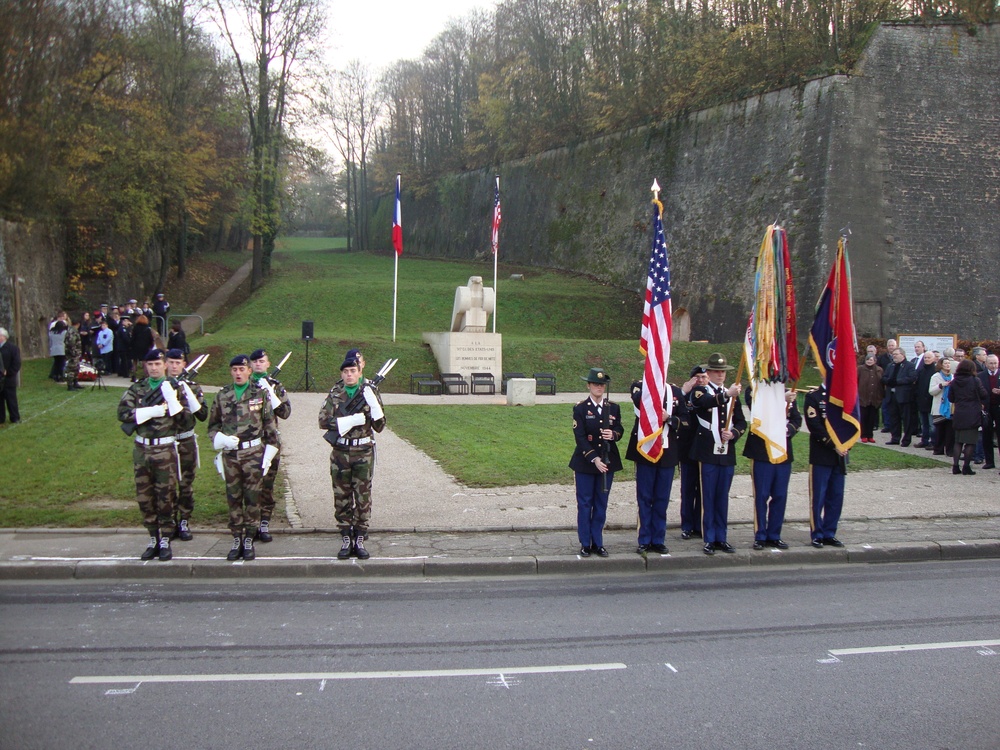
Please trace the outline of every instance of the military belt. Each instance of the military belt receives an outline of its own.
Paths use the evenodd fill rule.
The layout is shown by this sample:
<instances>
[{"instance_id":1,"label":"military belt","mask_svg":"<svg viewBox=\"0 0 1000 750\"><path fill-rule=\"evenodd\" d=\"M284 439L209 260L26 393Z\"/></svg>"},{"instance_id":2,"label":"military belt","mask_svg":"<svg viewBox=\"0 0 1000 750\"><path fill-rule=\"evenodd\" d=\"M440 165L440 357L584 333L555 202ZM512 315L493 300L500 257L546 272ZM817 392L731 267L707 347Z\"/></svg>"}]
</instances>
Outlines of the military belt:
<instances>
[{"instance_id":1,"label":"military belt","mask_svg":"<svg viewBox=\"0 0 1000 750\"><path fill-rule=\"evenodd\" d=\"M173 444L177 438L173 436L158 438L148 439L137 436L135 438L136 443L146 446L159 446Z\"/></svg>"},{"instance_id":2,"label":"military belt","mask_svg":"<svg viewBox=\"0 0 1000 750\"><path fill-rule=\"evenodd\" d=\"M256 447L262 444L262 438L257 438L252 440L244 442L240 442L237 449L240 450L250 449L251 448Z\"/></svg>"},{"instance_id":3,"label":"military belt","mask_svg":"<svg viewBox=\"0 0 1000 750\"><path fill-rule=\"evenodd\" d=\"M188 431L177 434L176 437L177 440L181 440L193 437L195 436L195 430L193 429Z\"/></svg>"},{"instance_id":4,"label":"military belt","mask_svg":"<svg viewBox=\"0 0 1000 750\"><path fill-rule=\"evenodd\" d=\"M371 444L373 439L370 436L357 439L353 439L337 438L337 446L354 447Z\"/></svg>"}]
</instances>

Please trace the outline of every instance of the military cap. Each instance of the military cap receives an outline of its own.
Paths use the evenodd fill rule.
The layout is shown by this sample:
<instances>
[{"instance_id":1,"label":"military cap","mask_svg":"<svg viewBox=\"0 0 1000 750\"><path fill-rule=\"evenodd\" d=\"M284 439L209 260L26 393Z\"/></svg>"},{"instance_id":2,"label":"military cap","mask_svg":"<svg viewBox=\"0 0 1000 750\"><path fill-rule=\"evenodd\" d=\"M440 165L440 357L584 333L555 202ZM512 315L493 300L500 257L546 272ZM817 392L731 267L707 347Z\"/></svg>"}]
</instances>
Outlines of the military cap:
<instances>
[{"instance_id":1,"label":"military cap","mask_svg":"<svg viewBox=\"0 0 1000 750\"><path fill-rule=\"evenodd\" d=\"M166 351L166 359L182 360L186 360L183 350L176 348L172 348Z\"/></svg>"},{"instance_id":2,"label":"military cap","mask_svg":"<svg viewBox=\"0 0 1000 750\"><path fill-rule=\"evenodd\" d=\"M158 298L159 298L166 296L162 293L157 293L155 296Z\"/></svg>"},{"instance_id":3,"label":"military cap","mask_svg":"<svg viewBox=\"0 0 1000 750\"><path fill-rule=\"evenodd\" d=\"M591 368L587 376L581 378L589 383L601 384L605 384L610 381L610 377L602 368L597 367Z\"/></svg>"},{"instance_id":4,"label":"military cap","mask_svg":"<svg viewBox=\"0 0 1000 750\"><path fill-rule=\"evenodd\" d=\"M262 359L267 355L266 350L262 348L259 348L250 353L250 360L254 361Z\"/></svg>"},{"instance_id":5,"label":"military cap","mask_svg":"<svg viewBox=\"0 0 1000 750\"><path fill-rule=\"evenodd\" d=\"M706 374L708 369L703 365L695 365L692 369L689 377L694 377L700 374Z\"/></svg>"},{"instance_id":6,"label":"military cap","mask_svg":"<svg viewBox=\"0 0 1000 750\"><path fill-rule=\"evenodd\" d=\"M164 360L164 353L162 350L154 348L149 351L144 357L144 361L160 361Z\"/></svg>"},{"instance_id":7,"label":"military cap","mask_svg":"<svg viewBox=\"0 0 1000 750\"><path fill-rule=\"evenodd\" d=\"M246 366L250 366L250 360L248 356L244 354L238 354L231 359L230 363L230 367L242 365Z\"/></svg>"},{"instance_id":8,"label":"military cap","mask_svg":"<svg viewBox=\"0 0 1000 750\"><path fill-rule=\"evenodd\" d=\"M735 369L728 365L725 356L722 354L717 352L711 354L708 360L708 363L701 365L707 371L715 370L718 371L727 371Z\"/></svg>"},{"instance_id":9,"label":"military cap","mask_svg":"<svg viewBox=\"0 0 1000 750\"><path fill-rule=\"evenodd\" d=\"M345 357L345 358L340 367L341 371L349 367L359 367L359 362L356 353L353 357L351 352L356 352L356 350L350 350Z\"/></svg>"}]
</instances>

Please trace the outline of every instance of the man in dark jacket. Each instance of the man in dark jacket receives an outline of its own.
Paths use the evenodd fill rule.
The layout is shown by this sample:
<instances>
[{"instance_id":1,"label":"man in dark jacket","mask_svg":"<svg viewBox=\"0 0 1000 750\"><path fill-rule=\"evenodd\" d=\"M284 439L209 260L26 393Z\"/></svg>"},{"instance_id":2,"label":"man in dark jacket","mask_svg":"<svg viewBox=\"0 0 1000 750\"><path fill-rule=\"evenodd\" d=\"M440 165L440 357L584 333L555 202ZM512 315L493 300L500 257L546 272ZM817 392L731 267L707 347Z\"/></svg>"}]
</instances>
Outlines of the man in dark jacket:
<instances>
[{"instance_id":1,"label":"man in dark jacket","mask_svg":"<svg viewBox=\"0 0 1000 750\"><path fill-rule=\"evenodd\" d=\"M918 421L915 425L915 431L919 428L921 440L915 447L933 450L931 430L931 411L933 399L930 393L930 382L933 376L937 371L935 354L931 351L925 351L922 357L921 365L916 372L914 403Z\"/></svg>"},{"instance_id":2,"label":"man in dark jacket","mask_svg":"<svg viewBox=\"0 0 1000 750\"><path fill-rule=\"evenodd\" d=\"M8 341L8 331L0 326L0 424L6 421L8 411L11 423L15 424L20 422L20 416L16 390L17 389L19 373L21 369L21 358L19 348L12 342Z\"/></svg>"},{"instance_id":3,"label":"man in dark jacket","mask_svg":"<svg viewBox=\"0 0 1000 750\"><path fill-rule=\"evenodd\" d=\"M889 405L889 419L891 438L887 445L909 446L914 429L912 414L913 389L916 379L916 371L912 363L907 360L904 351L897 347L892 354L892 360L884 369L882 381L886 388Z\"/></svg>"},{"instance_id":4,"label":"man in dark jacket","mask_svg":"<svg viewBox=\"0 0 1000 750\"><path fill-rule=\"evenodd\" d=\"M1000 368L1000 362L996 354L989 354L985 360L985 369L977 374L989 397L989 406L984 420L982 440L983 444L985 461L982 469L995 469L994 451L995 439L1000 443Z\"/></svg>"}]
</instances>

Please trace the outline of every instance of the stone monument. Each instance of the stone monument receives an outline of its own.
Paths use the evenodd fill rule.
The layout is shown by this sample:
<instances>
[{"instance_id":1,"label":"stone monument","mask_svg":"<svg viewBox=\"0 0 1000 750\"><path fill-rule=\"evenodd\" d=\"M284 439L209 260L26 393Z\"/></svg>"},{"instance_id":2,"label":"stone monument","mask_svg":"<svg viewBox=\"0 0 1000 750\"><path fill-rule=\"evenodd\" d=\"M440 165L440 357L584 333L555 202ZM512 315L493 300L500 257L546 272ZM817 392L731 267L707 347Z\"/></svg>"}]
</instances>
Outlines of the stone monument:
<instances>
[{"instance_id":1,"label":"stone monument","mask_svg":"<svg viewBox=\"0 0 1000 750\"><path fill-rule=\"evenodd\" d=\"M466 286L457 286L451 319L451 331L423 333L423 341L430 345L441 372L457 372L468 381L472 373L488 372L494 376L497 393L500 389L502 374L502 357L501 334L486 332L489 315L495 311L495 289L483 286L482 277L472 276Z\"/></svg>"}]
</instances>

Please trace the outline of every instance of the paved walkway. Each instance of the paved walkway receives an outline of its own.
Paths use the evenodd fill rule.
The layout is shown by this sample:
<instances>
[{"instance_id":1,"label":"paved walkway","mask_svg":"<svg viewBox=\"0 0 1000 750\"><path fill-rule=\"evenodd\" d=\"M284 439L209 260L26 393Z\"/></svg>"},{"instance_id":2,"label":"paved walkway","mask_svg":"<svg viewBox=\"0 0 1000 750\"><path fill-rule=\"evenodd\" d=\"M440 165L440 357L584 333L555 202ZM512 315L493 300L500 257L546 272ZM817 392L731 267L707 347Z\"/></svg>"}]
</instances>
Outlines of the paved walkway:
<instances>
[{"instance_id":1,"label":"paved walkway","mask_svg":"<svg viewBox=\"0 0 1000 750\"><path fill-rule=\"evenodd\" d=\"M252 269L252 259L238 268L230 278L230 279L212 293L206 301L195 311L195 315L199 316L206 321L216 313L221 306L225 304L238 287L250 276ZM200 332L198 317L183 318L182 325L185 334L189 336Z\"/></svg>"}]
</instances>

